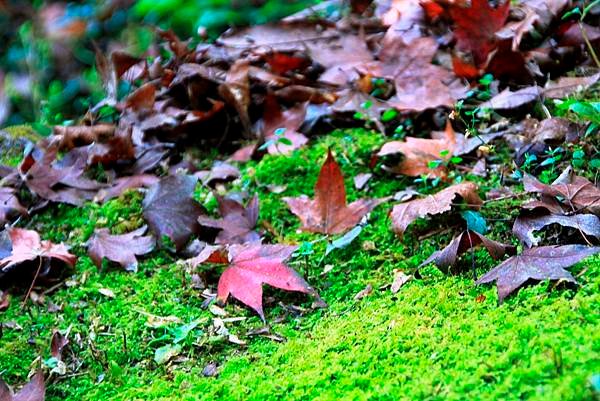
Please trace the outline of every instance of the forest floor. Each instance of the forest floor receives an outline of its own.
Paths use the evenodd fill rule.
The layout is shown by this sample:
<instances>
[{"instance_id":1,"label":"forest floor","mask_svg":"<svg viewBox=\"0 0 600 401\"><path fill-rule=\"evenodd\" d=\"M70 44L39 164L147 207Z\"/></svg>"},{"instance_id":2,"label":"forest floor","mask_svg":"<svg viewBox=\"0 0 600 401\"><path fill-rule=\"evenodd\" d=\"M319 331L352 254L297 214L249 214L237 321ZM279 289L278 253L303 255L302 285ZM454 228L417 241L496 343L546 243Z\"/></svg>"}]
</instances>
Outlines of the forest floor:
<instances>
[{"instance_id":1,"label":"forest floor","mask_svg":"<svg viewBox=\"0 0 600 401\"><path fill-rule=\"evenodd\" d=\"M349 201L365 194L355 189L350 178L366 170L371 155L386 139L379 133L360 129L337 131L288 156L266 156L260 161L243 164L241 177L228 185L228 190L243 190L260 195L260 227L266 228L266 235L285 243L310 243L314 245L290 265L306 275L327 303L329 308L312 310L308 297L269 290L266 295L268 330L254 313L239 305L207 309L200 290L194 289L184 267L166 251L157 251L141 261L138 273L124 273L118 269L97 269L86 254L84 243L96 227L110 227L117 233L142 226L141 196L133 190L101 206L89 202L83 209L63 205L53 206L26 224L54 242L68 242L79 259L71 278L23 310L20 302L13 302L2 316L1 376L9 382L24 382L38 355L52 366L48 343L54 329L70 332L72 358L69 363L72 374L60 377L48 390L47 400L310 400L462 400L466 399L541 400L590 400L593 396L590 379L600 372L598 357L600 342L600 257L596 256L576 265L573 271L578 278L578 288L548 282L525 288L499 306L494 285L475 286L470 271L472 257L477 257L476 272L480 276L495 264L484 250L463 256L462 271L447 277L432 266L421 269L422 278L409 280L395 295L388 289L398 270L410 274L435 250L447 244L454 235L453 223L443 220L445 229L435 235L426 235L437 222L420 222L400 240L392 233L387 209L383 205L374 210L353 246L324 255L326 243L318 234L298 233L299 224L278 195L268 191L268 186L285 186L284 195L312 194L314 182L328 148L336 154L346 179ZM509 219L519 211L513 198L484 204L481 212L491 223L490 239L511 242ZM389 196L405 188L412 181L374 175L365 193L371 197ZM209 188L198 187L195 198L213 212L217 203ZM499 176L469 177L487 191L499 185ZM164 347L175 355L168 363L156 364L156 350ZM369 285L373 291L362 298L355 296Z\"/></svg>"}]
</instances>

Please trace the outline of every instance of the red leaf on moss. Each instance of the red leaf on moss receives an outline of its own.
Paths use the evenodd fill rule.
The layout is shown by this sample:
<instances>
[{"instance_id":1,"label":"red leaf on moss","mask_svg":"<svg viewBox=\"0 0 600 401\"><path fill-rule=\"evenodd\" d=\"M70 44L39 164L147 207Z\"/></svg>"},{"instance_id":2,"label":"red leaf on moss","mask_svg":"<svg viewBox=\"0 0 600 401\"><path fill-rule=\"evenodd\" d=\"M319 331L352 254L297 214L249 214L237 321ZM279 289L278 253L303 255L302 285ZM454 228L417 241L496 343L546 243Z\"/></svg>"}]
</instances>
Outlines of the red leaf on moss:
<instances>
[{"instance_id":1,"label":"red leaf on moss","mask_svg":"<svg viewBox=\"0 0 600 401\"><path fill-rule=\"evenodd\" d=\"M284 263L297 248L296 246L278 245L266 245L254 243L243 245L234 245L230 247L229 252L230 265L220 277L218 285L218 299L225 303L230 295L256 311L264 321L264 315L262 303L263 283L274 287L289 291L294 291L316 295L316 293L300 275Z\"/></svg>"},{"instance_id":2,"label":"red leaf on moss","mask_svg":"<svg viewBox=\"0 0 600 401\"><path fill-rule=\"evenodd\" d=\"M329 234L341 234L358 224L362 217L369 212L381 202L380 200L366 199L360 199L350 204L346 204L346 191L343 177L340 167L329 150L327 158L321 169L315 188L315 199L309 199L306 195L296 198L283 198L294 215L298 216L302 223L301 230Z\"/></svg>"}]
</instances>

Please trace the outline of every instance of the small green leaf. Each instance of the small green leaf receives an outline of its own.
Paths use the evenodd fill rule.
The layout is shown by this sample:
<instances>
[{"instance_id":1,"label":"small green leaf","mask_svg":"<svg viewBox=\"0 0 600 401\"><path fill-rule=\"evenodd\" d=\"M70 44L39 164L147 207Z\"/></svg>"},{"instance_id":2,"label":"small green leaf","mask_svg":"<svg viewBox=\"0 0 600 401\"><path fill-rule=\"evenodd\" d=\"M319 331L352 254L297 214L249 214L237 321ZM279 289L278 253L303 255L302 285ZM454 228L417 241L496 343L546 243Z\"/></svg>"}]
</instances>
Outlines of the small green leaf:
<instances>
[{"instance_id":1,"label":"small green leaf","mask_svg":"<svg viewBox=\"0 0 600 401\"><path fill-rule=\"evenodd\" d=\"M444 157L448 156L450 152L448 151L450 150L443 150L440 152L440 156Z\"/></svg>"},{"instance_id":2,"label":"small green leaf","mask_svg":"<svg viewBox=\"0 0 600 401\"><path fill-rule=\"evenodd\" d=\"M487 224L485 219L479 212L468 210L461 212L461 217L466 221L467 225L467 229L474 231L480 234L484 235L488 230Z\"/></svg>"},{"instance_id":3,"label":"small green leaf","mask_svg":"<svg viewBox=\"0 0 600 401\"><path fill-rule=\"evenodd\" d=\"M381 121L384 122L388 122L392 120L397 117L398 113L398 111L394 109L388 109L382 114L381 118Z\"/></svg>"},{"instance_id":4,"label":"small green leaf","mask_svg":"<svg viewBox=\"0 0 600 401\"><path fill-rule=\"evenodd\" d=\"M279 138L278 143L280 143L288 146L292 146L293 144L293 143L289 138L281 137L283 138Z\"/></svg>"},{"instance_id":5,"label":"small green leaf","mask_svg":"<svg viewBox=\"0 0 600 401\"><path fill-rule=\"evenodd\" d=\"M454 164L458 164L462 162L463 161L462 157L458 156L455 156L450 159L450 161Z\"/></svg>"},{"instance_id":6,"label":"small green leaf","mask_svg":"<svg viewBox=\"0 0 600 401\"><path fill-rule=\"evenodd\" d=\"M435 169L439 167L442 163L442 162L443 161L439 160L428 161L428 168L431 169Z\"/></svg>"},{"instance_id":7,"label":"small green leaf","mask_svg":"<svg viewBox=\"0 0 600 401\"><path fill-rule=\"evenodd\" d=\"M274 135L279 136L283 135L284 133L285 135L286 129L287 128L278 128L274 130Z\"/></svg>"}]
</instances>

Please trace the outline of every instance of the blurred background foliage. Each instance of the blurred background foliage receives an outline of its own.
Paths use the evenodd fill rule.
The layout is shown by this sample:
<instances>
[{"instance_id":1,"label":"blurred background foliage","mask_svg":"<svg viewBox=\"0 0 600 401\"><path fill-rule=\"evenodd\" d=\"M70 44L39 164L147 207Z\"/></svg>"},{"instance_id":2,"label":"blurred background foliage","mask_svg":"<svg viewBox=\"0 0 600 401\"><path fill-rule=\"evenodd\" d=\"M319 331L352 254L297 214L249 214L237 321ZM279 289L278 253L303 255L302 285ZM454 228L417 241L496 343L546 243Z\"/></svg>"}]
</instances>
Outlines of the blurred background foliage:
<instances>
[{"instance_id":1,"label":"blurred background foliage","mask_svg":"<svg viewBox=\"0 0 600 401\"><path fill-rule=\"evenodd\" d=\"M67 2L0 0L0 116L0 128L31 123L41 134L52 125L68 122L85 114L88 109L103 99L105 95L100 77L95 67L95 48L108 55L112 50L122 50L138 56L150 56L149 51L155 40L155 28L171 29L182 38L191 38L191 47L202 41L210 41L229 27L263 23L292 14L317 2L317 0L136 0L123 0Z\"/></svg>"}]
</instances>

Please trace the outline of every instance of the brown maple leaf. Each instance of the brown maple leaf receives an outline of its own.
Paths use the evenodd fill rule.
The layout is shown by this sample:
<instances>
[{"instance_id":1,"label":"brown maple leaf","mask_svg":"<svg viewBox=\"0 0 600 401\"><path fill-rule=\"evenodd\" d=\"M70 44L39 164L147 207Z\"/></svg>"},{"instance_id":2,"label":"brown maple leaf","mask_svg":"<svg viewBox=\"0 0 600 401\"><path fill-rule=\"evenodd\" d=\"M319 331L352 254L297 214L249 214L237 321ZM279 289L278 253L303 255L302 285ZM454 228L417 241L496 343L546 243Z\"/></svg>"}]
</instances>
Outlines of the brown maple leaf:
<instances>
[{"instance_id":1,"label":"brown maple leaf","mask_svg":"<svg viewBox=\"0 0 600 401\"><path fill-rule=\"evenodd\" d=\"M525 191L532 192L551 197L558 197L567 206L573 211L587 211L594 214L600 214L600 189L584 177L576 176L567 178L565 182L554 183L551 185L543 184L534 177L530 175L524 175L523 182Z\"/></svg>"},{"instance_id":2,"label":"brown maple leaf","mask_svg":"<svg viewBox=\"0 0 600 401\"><path fill-rule=\"evenodd\" d=\"M494 268L479 279L475 284L482 284L496 281L499 300L500 303L511 293L531 279L536 280L563 280L574 283L575 279L565 268L573 265L585 258L600 252L600 247L591 247L580 245L567 245L563 246L549 246L529 248L524 250L521 254L513 256Z\"/></svg>"},{"instance_id":3,"label":"brown maple leaf","mask_svg":"<svg viewBox=\"0 0 600 401\"><path fill-rule=\"evenodd\" d=\"M514 246L503 244L489 239L481 234L471 230L466 230L453 239L444 249L435 252L418 267L424 266L430 263L434 263L442 272L447 273L451 272L449 268L455 264L459 256L468 250L478 246L483 245L494 259L500 259L506 254L514 251Z\"/></svg>"},{"instance_id":4,"label":"brown maple leaf","mask_svg":"<svg viewBox=\"0 0 600 401\"><path fill-rule=\"evenodd\" d=\"M102 261L104 258L118 263L128 271L135 272L138 266L136 255L143 255L153 251L155 244L155 239L151 236L143 236L148 227L144 226L132 232L121 235L111 235L109 229L97 229L88 242L88 253L95 265L99 268L102 266Z\"/></svg>"},{"instance_id":5,"label":"brown maple leaf","mask_svg":"<svg viewBox=\"0 0 600 401\"><path fill-rule=\"evenodd\" d=\"M216 238L215 243L220 244L231 244L238 243L240 244L248 242L258 241L260 237L258 233L254 231L258 219L259 205L256 194L248 203L247 208L236 200L228 198L218 198L219 205L219 209L222 219L212 219L201 215L198 221L202 226L216 228L221 230Z\"/></svg>"},{"instance_id":6,"label":"brown maple leaf","mask_svg":"<svg viewBox=\"0 0 600 401\"><path fill-rule=\"evenodd\" d=\"M295 198L283 198L292 212L299 217L302 223L301 230L327 234L339 234L345 232L359 223L363 216L369 212L381 202L380 200L360 199L350 204L346 204L346 190L341 169L329 150L326 160L321 169L315 188L315 199L309 199L306 195Z\"/></svg>"},{"instance_id":7,"label":"brown maple leaf","mask_svg":"<svg viewBox=\"0 0 600 401\"><path fill-rule=\"evenodd\" d=\"M549 225L554 224L558 224L565 227L572 227L587 235L600 238L600 220L597 216L590 214L565 215L561 214L541 214L533 212L519 216L515 221L512 230L516 237L524 244L529 247L537 245L540 239L534 236L533 232L540 230Z\"/></svg>"},{"instance_id":8,"label":"brown maple leaf","mask_svg":"<svg viewBox=\"0 0 600 401\"><path fill-rule=\"evenodd\" d=\"M296 291L314 295L318 295L300 275L284 263L297 248L296 246L278 245L266 245L255 243L242 245L232 245L229 249L229 255L230 263L219 279L217 295L220 302L226 302L230 295L255 310L264 321L264 314L262 304L263 284L289 291Z\"/></svg>"},{"instance_id":9,"label":"brown maple leaf","mask_svg":"<svg viewBox=\"0 0 600 401\"><path fill-rule=\"evenodd\" d=\"M401 237L408 226L417 219L430 215L440 214L450 210L455 199L460 196L469 206L477 207L482 204L482 201L477 193L477 186L471 182L464 182L452 186L421 199L413 200L395 205L391 212L392 226L393 230Z\"/></svg>"}]
</instances>

